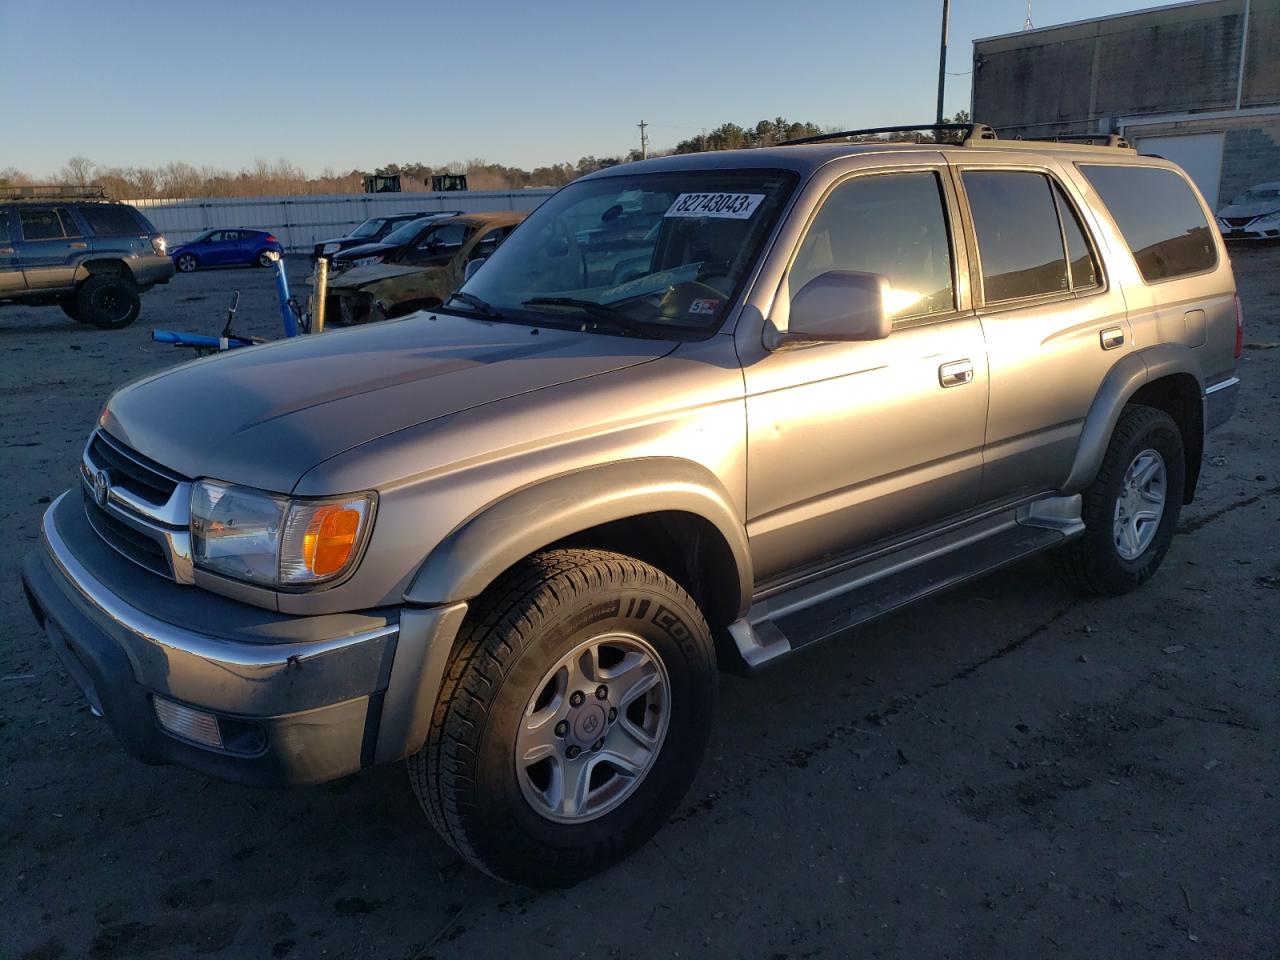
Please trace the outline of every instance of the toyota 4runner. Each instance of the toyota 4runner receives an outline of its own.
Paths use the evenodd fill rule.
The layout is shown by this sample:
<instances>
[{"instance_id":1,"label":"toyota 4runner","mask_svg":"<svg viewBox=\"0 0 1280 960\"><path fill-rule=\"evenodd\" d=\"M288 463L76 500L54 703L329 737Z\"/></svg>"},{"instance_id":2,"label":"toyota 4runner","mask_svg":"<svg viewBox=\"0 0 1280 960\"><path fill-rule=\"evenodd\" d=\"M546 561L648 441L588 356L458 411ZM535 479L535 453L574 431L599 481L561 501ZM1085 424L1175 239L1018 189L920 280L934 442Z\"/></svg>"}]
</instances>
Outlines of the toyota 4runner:
<instances>
[{"instance_id":1,"label":"toyota 4runner","mask_svg":"<svg viewBox=\"0 0 1280 960\"><path fill-rule=\"evenodd\" d=\"M978 124L957 144L850 143L846 134L779 148L662 158L614 167L574 182L541 205L441 307L377 325L259 346L182 365L124 387L109 400L84 450L78 483L51 505L23 574L32 609L68 671L132 755L249 783L317 783L406 758L412 787L432 824L468 861L508 882L570 884L643 844L672 814L696 772L714 717L718 667L753 671L915 600L1045 550L1080 589L1111 596L1136 588L1157 571L1198 480L1205 433L1232 415L1242 327L1231 268L1210 211L1180 168L1124 147L1000 141Z\"/></svg>"}]
</instances>

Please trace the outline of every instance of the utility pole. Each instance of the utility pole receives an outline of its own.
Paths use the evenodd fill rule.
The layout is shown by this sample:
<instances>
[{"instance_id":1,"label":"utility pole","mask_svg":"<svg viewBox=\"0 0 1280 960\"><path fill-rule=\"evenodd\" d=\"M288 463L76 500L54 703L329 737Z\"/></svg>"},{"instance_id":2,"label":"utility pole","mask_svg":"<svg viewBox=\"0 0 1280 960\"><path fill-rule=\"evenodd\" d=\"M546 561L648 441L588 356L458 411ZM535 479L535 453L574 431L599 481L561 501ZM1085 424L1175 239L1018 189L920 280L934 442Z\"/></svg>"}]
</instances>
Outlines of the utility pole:
<instances>
[{"instance_id":1,"label":"utility pole","mask_svg":"<svg viewBox=\"0 0 1280 960\"><path fill-rule=\"evenodd\" d=\"M1025 31L1034 29L1032 21L1032 0L1027 0L1026 9L1026 16L1023 29Z\"/></svg>"},{"instance_id":2,"label":"utility pole","mask_svg":"<svg viewBox=\"0 0 1280 960\"><path fill-rule=\"evenodd\" d=\"M648 125L643 119L637 126L640 128L641 159L647 159L647 142L646 129Z\"/></svg>"},{"instance_id":3,"label":"utility pole","mask_svg":"<svg viewBox=\"0 0 1280 960\"><path fill-rule=\"evenodd\" d=\"M946 74L945 72L948 38L950 0L943 0L940 49L938 84L936 122L940 124L944 121L944 98Z\"/></svg>"}]
</instances>

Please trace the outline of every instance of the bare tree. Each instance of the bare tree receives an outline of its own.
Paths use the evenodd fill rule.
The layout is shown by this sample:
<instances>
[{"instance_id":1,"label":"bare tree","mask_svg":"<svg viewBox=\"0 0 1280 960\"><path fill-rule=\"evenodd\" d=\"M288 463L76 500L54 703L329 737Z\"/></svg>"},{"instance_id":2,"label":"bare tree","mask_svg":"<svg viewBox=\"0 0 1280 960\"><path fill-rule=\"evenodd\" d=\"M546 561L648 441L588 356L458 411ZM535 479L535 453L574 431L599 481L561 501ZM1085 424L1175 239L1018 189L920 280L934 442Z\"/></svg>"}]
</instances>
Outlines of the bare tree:
<instances>
[{"instance_id":1,"label":"bare tree","mask_svg":"<svg viewBox=\"0 0 1280 960\"><path fill-rule=\"evenodd\" d=\"M95 165L90 159L82 156L73 156L68 161L63 171L61 179L65 183L84 187L92 182Z\"/></svg>"}]
</instances>

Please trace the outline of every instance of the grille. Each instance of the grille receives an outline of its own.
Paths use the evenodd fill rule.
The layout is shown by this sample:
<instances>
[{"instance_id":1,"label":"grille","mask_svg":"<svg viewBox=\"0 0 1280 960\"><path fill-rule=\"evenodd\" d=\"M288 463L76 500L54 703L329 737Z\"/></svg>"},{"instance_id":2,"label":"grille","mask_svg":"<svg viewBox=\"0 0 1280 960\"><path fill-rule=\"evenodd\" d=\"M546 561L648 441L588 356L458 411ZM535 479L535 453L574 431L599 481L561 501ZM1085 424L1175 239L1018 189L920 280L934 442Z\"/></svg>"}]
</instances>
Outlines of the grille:
<instances>
[{"instance_id":1,"label":"grille","mask_svg":"<svg viewBox=\"0 0 1280 960\"><path fill-rule=\"evenodd\" d=\"M106 469L113 485L118 486L158 506L167 502L181 479L172 473L133 451L100 430L94 436L89 449L90 458L100 467Z\"/></svg>"},{"instance_id":2,"label":"grille","mask_svg":"<svg viewBox=\"0 0 1280 960\"><path fill-rule=\"evenodd\" d=\"M169 578L173 576L166 554L160 543L99 507L85 490L83 496L87 518L94 529L107 544L130 560L158 574Z\"/></svg>"},{"instance_id":3,"label":"grille","mask_svg":"<svg viewBox=\"0 0 1280 960\"><path fill-rule=\"evenodd\" d=\"M1248 217L1225 217L1224 219L1227 224L1234 227L1240 227L1246 225L1257 217L1250 216Z\"/></svg>"}]
</instances>

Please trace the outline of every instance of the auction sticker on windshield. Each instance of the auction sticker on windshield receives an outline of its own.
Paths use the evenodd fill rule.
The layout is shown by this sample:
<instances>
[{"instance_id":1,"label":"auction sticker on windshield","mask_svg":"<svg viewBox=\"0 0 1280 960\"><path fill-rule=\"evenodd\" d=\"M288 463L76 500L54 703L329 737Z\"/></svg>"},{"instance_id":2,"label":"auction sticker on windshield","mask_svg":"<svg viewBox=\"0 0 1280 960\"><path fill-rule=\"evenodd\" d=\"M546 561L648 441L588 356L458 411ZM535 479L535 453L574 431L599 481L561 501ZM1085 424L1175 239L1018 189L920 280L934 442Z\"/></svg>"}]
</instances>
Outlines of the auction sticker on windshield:
<instances>
[{"instance_id":1,"label":"auction sticker on windshield","mask_svg":"<svg viewBox=\"0 0 1280 960\"><path fill-rule=\"evenodd\" d=\"M713 218L746 220L750 218L764 198L764 194L732 193L683 193L678 195L663 217L668 218Z\"/></svg>"}]
</instances>

